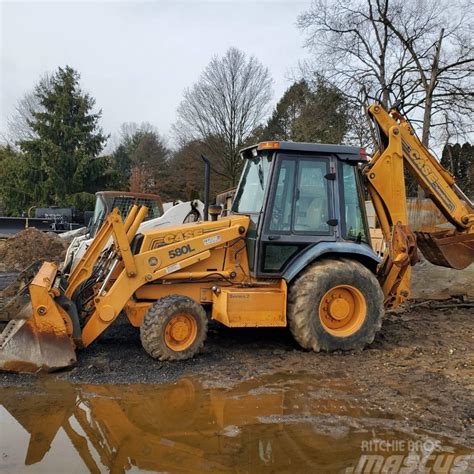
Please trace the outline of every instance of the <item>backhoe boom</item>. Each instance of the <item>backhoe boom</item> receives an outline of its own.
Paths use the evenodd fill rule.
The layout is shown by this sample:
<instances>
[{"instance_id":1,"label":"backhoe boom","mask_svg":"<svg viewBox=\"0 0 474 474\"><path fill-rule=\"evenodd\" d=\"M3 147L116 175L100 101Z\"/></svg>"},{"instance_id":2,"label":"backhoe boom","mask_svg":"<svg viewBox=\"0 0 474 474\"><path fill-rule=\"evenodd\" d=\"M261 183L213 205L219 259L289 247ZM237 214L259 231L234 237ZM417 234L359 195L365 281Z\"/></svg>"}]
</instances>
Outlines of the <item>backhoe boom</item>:
<instances>
[{"instance_id":1,"label":"backhoe boom","mask_svg":"<svg viewBox=\"0 0 474 474\"><path fill-rule=\"evenodd\" d=\"M375 123L379 134L379 148L364 171L367 181L367 185L388 249L379 277L384 292L386 308L396 306L409 296L410 278L410 266L417 262L417 247L421 250L424 256L433 264L459 269L465 268L474 261L474 213L472 204L457 187L453 175L443 167L420 141L408 121L395 109L388 112L378 104L370 106L368 112ZM413 233L408 225L406 192L404 174L405 167L454 228L449 230L433 233Z\"/></svg>"}]
</instances>

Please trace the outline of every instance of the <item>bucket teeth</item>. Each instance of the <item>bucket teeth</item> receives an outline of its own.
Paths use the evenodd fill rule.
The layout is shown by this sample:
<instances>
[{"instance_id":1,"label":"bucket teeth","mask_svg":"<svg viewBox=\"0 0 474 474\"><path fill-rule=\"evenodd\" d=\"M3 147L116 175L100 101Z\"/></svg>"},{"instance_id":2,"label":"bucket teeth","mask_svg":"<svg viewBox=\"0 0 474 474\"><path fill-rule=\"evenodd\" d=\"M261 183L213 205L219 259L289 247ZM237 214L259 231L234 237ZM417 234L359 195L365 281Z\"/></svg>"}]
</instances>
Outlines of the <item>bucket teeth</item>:
<instances>
[{"instance_id":1,"label":"bucket teeth","mask_svg":"<svg viewBox=\"0 0 474 474\"><path fill-rule=\"evenodd\" d=\"M3 350L6 345L9 341L21 328L26 322L26 319L16 319L8 322L3 331L0 335L0 350Z\"/></svg>"},{"instance_id":2,"label":"bucket teeth","mask_svg":"<svg viewBox=\"0 0 474 474\"><path fill-rule=\"evenodd\" d=\"M28 288L28 286L24 286L16 295L11 298L7 299L0 308L0 321L8 321L15 320L28 319L31 314L31 310L29 313L25 310L30 302L30 298Z\"/></svg>"}]
</instances>

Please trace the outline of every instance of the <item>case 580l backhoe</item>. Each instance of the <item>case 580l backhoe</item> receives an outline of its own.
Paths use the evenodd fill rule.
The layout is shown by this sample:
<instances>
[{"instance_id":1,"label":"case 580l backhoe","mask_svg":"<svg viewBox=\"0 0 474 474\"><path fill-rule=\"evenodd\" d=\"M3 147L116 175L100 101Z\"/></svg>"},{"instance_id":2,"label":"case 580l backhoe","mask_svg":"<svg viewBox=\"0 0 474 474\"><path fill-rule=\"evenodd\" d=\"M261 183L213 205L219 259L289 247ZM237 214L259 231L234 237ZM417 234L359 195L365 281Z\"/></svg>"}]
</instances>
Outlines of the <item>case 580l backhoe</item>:
<instances>
[{"instance_id":1,"label":"case 580l backhoe","mask_svg":"<svg viewBox=\"0 0 474 474\"><path fill-rule=\"evenodd\" d=\"M344 146L281 142L265 142L242 150L244 168L230 216L217 221L195 223L136 233L148 210L134 206L124 222L116 209L110 214L86 253L70 275L62 275L54 264L45 262L30 282L4 306L1 317L7 323L0 337L0 367L5 370L20 371L53 370L71 365L76 361L75 348L89 345L123 312L139 330L143 347L152 357L162 360L180 360L192 357L200 350L205 340L209 316L229 327L288 327L302 348L316 351L351 350L360 349L372 342L382 323L384 308L393 308L409 297L410 267L417 262L417 245L431 263L459 269L466 267L474 261L474 217L472 205L456 186L453 178L418 140L409 123L394 109L388 112L376 103L369 110L379 133L379 149L370 161L362 149ZM434 234L413 234L407 225L404 167L408 169L453 226L452 230ZM364 206L364 189L370 193L388 248L388 252L381 263L371 248Z\"/></svg>"}]
</instances>

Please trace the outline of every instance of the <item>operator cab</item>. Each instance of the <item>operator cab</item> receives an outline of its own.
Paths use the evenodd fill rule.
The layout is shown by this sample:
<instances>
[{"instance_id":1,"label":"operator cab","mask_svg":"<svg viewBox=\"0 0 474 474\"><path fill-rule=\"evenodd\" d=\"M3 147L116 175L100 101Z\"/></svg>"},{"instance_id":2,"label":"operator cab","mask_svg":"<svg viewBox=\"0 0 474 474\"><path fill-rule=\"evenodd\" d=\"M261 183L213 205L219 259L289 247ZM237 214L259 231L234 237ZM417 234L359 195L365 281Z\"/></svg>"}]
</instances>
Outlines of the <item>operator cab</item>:
<instances>
[{"instance_id":1,"label":"operator cab","mask_svg":"<svg viewBox=\"0 0 474 474\"><path fill-rule=\"evenodd\" d=\"M232 209L232 214L244 214L250 216L251 222L247 235L249 263L253 275L257 277L271 277L282 276L294 260L302 256L319 243L351 242L363 246L370 247L369 234L358 163L368 161L364 149L348 146L272 141L245 148L241 153L245 166L236 193Z\"/></svg>"}]
</instances>

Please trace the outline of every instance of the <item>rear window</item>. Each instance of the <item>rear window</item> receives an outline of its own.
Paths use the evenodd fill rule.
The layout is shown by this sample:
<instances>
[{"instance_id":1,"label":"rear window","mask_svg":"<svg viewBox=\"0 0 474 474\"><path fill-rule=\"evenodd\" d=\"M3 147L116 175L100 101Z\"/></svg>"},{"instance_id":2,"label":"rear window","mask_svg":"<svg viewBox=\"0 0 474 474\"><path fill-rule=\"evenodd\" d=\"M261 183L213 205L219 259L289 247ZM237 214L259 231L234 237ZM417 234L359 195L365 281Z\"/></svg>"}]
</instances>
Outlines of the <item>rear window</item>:
<instances>
[{"instance_id":1,"label":"rear window","mask_svg":"<svg viewBox=\"0 0 474 474\"><path fill-rule=\"evenodd\" d=\"M127 216L133 204L140 206L144 206L148 207L148 213L145 220L150 220L161 216L161 210L158 202L154 200L150 199L142 198L135 198L131 196L123 196L114 198L113 204L111 208L118 208L122 217L124 218Z\"/></svg>"}]
</instances>

